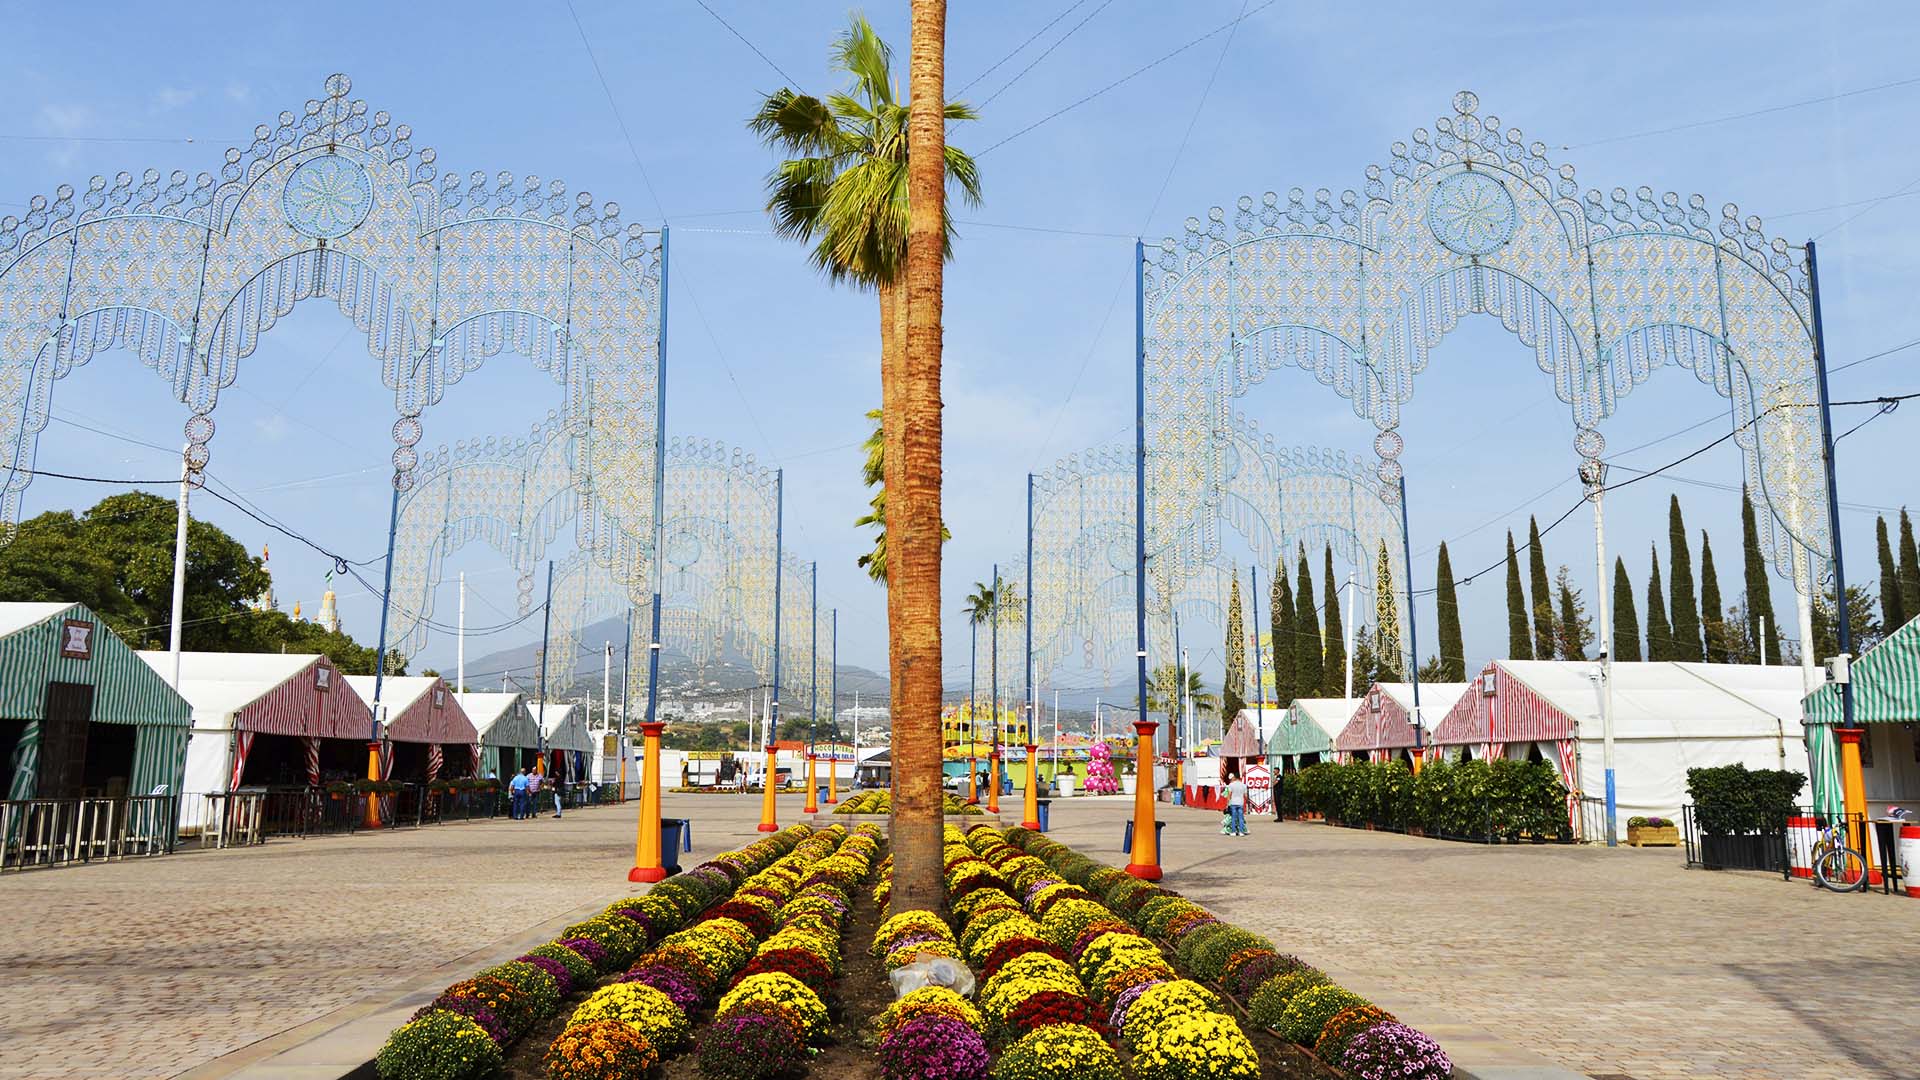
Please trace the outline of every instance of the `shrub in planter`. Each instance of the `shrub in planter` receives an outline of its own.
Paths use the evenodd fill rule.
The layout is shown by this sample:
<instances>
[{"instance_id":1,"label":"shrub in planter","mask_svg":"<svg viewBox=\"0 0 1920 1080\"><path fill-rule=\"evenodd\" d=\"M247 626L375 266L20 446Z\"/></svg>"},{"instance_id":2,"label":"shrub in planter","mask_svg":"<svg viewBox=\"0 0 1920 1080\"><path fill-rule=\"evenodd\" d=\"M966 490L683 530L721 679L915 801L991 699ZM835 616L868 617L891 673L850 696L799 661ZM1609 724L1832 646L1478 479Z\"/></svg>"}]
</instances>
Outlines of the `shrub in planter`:
<instances>
[{"instance_id":1,"label":"shrub in planter","mask_svg":"<svg viewBox=\"0 0 1920 1080\"><path fill-rule=\"evenodd\" d=\"M596 970L592 962L580 953L559 943L549 943L530 950L522 959L533 958L545 958L561 964L566 970L573 986L583 988L595 978Z\"/></svg>"},{"instance_id":2,"label":"shrub in planter","mask_svg":"<svg viewBox=\"0 0 1920 1080\"><path fill-rule=\"evenodd\" d=\"M915 1018L901 1025L878 1047L882 1074L888 1080L984 1080L988 1075L989 1057L983 1037L964 1023L947 1017L930 1015Z\"/></svg>"},{"instance_id":3,"label":"shrub in planter","mask_svg":"<svg viewBox=\"0 0 1920 1080\"><path fill-rule=\"evenodd\" d=\"M489 1074L497 1070L503 1062L499 1046L483 1027L472 1019L446 1010L435 1009L395 1030L375 1058L376 1071L383 1080L464 1080Z\"/></svg>"},{"instance_id":4,"label":"shrub in planter","mask_svg":"<svg viewBox=\"0 0 1920 1080\"><path fill-rule=\"evenodd\" d=\"M1262 936L1231 925L1221 924L1221 929L1209 933L1190 949L1191 959L1186 961L1193 972L1200 980L1210 982L1221 980L1227 974L1229 959L1245 951L1249 957L1261 951L1275 952L1272 942ZM1201 933L1196 931L1190 938Z\"/></svg>"},{"instance_id":5,"label":"shrub in planter","mask_svg":"<svg viewBox=\"0 0 1920 1080\"><path fill-rule=\"evenodd\" d=\"M959 1021L977 1032L985 1032L986 1023L980 1012L962 996L948 987L928 986L911 991L891 1004L875 1021L876 1032L884 1039L905 1023L921 1016L934 1015Z\"/></svg>"},{"instance_id":6,"label":"shrub in planter","mask_svg":"<svg viewBox=\"0 0 1920 1080\"><path fill-rule=\"evenodd\" d=\"M1040 922L1041 935L1063 950L1070 948L1087 928L1097 923L1112 920L1111 914L1104 904L1092 899L1076 897L1056 903L1046 911Z\"/></svg>"},{"instance_id":7,"label":"shrub in planter","mask_svg":"<svg viewBox=\"0 0 1920 1080\"><path fill-rule=\"evenodd\" d=\"M630 919L602 914L565 928L560 935L563 940L583 938L595 942L607 951L609 962L616 966L625 965L646 946L646 931Z\"/></svg>"},{"instance_id":8,"label":"shrub in planter","mask_svg":"<svg viewBox=\"0 0 1920 1080\"><path fill-rule=\"evenodd\" d=\"M980 967L981 975L990 979L1003 965L1019 956L1038 953L1065 960L1064 954L1052 944L1037 938L1021 935L1015 935L1001 940L985 958Z\"/></svg>"},{"instance_id":9,"label":"shrub in planter","mask_svg":"<svg viewBox=\"0 0 1920 1080\"><path fill-rule=\"evenodd\" d=\"M457 1014L471 1020L482 1028L497 1045L503 1046L510 1040L506 1028L484 1004L472 998L443 998L415 1012L409 1019L413 1021L421 1020L433 1011L441 1010Z\"/></svg>"},{"instance_id":10,"label":"shrub in planter","mask_svg":"<svg viewBox=\"0 0 1920 1080\"><path fill-rule=\"evenodd\" d=\"M1127 995L1151 985L1177 979L1178 975L1170 965L1161 960L1129 968L1092 985L1090 989L1096 1001L1113 1011L1116 1017L1125 1011L1119 1003L1132 1001ZM1119 1026L1117 1020L1109 1024L1117 1031Z\"/></svg>"},{"instance_id":11,"label":"shrub in planter","mask_svg":"<svg viewBox=\"0 0 1920 1080\"><path fill-rule=\"evenodd\" d=\"M1314 1053L1324 1061L1336 1063L1341 1060L1348 1044L1355 1035L1379 1024L1395 1022L1393 1015L1372 1004L1362 1004L1348 1007L1335 1014L1323 1026L1320 1034L1313 1046Z\"/></svg>"},{"instance_id":12,"label":"shrub in planter","mask_svg":"<svg viewBox=\"0 0 1920 1080\"><path fill-rule=\"evenodd\" d=\"M1740 763L1726 766L1688 769L1687 774L1688 795L1695 805L1695 819L1702 833L1709 835L1729 835L1760 832L1776 832L1783 828L1806 781L1804 773L1786 770L1750 770Z\"/></svg>"},{"instance_id":13,"label":"shrub in planter","mask_svg":"<svg viewBox=\"0 0 1920 1080\"><path fill-rule=\"evenodd\" d=\"M1186 1015L1219 1011L1222 1006L1217 996L1200 984L1187 979L1176 979L1150 985L1125 1009L1119 1033L1124 1044L1137 1052L1142 1039L1147 1033L1162 1028Z\"/></svg>"},{"instance_id":14,"label":"shrub in planter","mask_svg":"<svg viewBox=\"0 0 1920 1080\"><path fill-rule=\"evenodd\" d=\"M659 1060L659 1051L641 1030L618 1020L605 1019L567 1026L548 1048L543 1062L550 1080L642 1080Z\"/></svg>"},{"instance_id":15,"label":"shrub in planter","mask_svg":"<svg viewBox=\"0 0 1920 1080\"><path fill-rule=\"evenodd\" d=\"M1368 1004L1362 997L1331 983L1308 988L1293 996L1283 1011L1275 1030L1283 1037L1303 1046L1311 1046L1316 1042L1326 1022L1336 1014L1349 1007Z\"/></svg>"},{"instance_id":16,"label":"shrub in planter","mask_svg":"<svg viewBox=\"0 0 1920 1080\"><path fill-rule=\"evenodd\" d=\"M505 1027L510 1040L519 1038L531 1027L537 1018L532 1005L516 987L500 978L478 976L453 984L442 993L441 999L466 998L475 1000L491 1011Z\"/></svg>"},{"instance_id":17,"label":"shrub in planter","mask_svg":"<svg viewBox=\"0 0 1920 1080\"><path fill-rule=\"evenodd\" d=\"M1452 1074L1452 1062L1435 1041L1427 1035L1399 1023L1384 1023L1354 1034L1341 1058L1341 1066L1360 1080L1447 1080Z\"/></svg>"},{"instance_id":18,"label":"shrub in planter","mask_svg":"<svg viewBox=\"0 0 1920 1080\"><path fill-rule=\"evenodd\" d=\"M640 982L613 983L596 991L574 1010L568 1021L569 1027L605 1020L619 1021L640 1031L655 1048L665 1051L680 1045L689 1035L691 1026L687 1014L666 993Z\"/></svg>"},{"instance_id":19,"label":"shrub in planter","mask_svg":"<svg viewBox=\"0 0 1920 1080\"><path fill-rule=\"evenodd\" d=\"M515 960L478 972L477 977L499 979L512 985L528 1003L536 1020L550 1015L557 1010L562 993L554 976L536 965Z\"/></svg>"},{"instance_id":20,"label":"shrub in planter","mask_svg":"<svg viewBox=\"0 0 1920 1080\"><path fill-rule=\"evenodd\" d=\"M1176 1017L1146 1031L1133 1049L1132 1064L1140 1080L1256 1080L1260 1075L1259 1059L1253 1046L1231 1018L1216 1012L1191 1012Z\"/></svg>"},{"instance_id":21,"label":"shrub in planter","mask_svg":"<svg viewBox=\"0 0 1920 1080\"><path fill-rule=\"evenodd\" d=\"M827 962L814 953L800 949L783 948L760 951L741 970L736 982L760 974L773 972L790 975L817 993L824 996L832 985L833 977Z\"/></svg>"},{"instance_id":22,"label":"shrub in planter","mask_svg":"<svg viewBox=\"0 0 1920 1080\"><path fill-rule=\"evenodd\" d=\"M1075 1024L1056 1024L1034 1030L1016 1040L1002 1051L992 1070L993 1080L1124 1080L1124 1073L1117 1054L1099 1033L1091 1027Z\"/></svg>"},{"instance_id":23,"label":"shrub in planter","mask_svg":"<svg viewBox=\"0 0 1920 1080\"><path fill-rule=\"evenodd\" d=\"M1244 961L1237 963L1231 957L1224 980L1227 990L1236 998L1248 998L1265 982L1277 975L1297 969L1304 964L1295 957L1269 952L1257 952Z\"/></svg>"},{"instance_id":24,"label":"shrub in planter","mask_svg":"<svg viewBox=\"0 0 1920 1080\"><path fill-rule=\"evenodd\" d=\"M1247 1004L1250 1020L1262 1028L1277 1029L1285 1009L1295 995L1311 987L1325 984L1330 981L1325 974L1314 968L1303 966L1269 979L1258 987Z\"/></svg>"},{"instance_id":25,"label":"shrub in planter","mask_svg":"<svg viewBox=\"0 0 1920 1080\"><path fill-rule=\"evenodd\" d=\"M786 1018L773 1012L744 1007L731 1014L718 1018L702 1032L697 1051L698 1069L709 1080L764 1080L798 1068L806 1057L806 1047Z\"/></svg>"},{"instance_id":26,"label":"shrub in planter","mask_svg":"<svg viewBox=\"0 0 1920 1080\"><path fill-rule=\"evenodd\" d=\"M703 998L710 997L720 983L721 975L714 967L710 959L692 946L684 944L669 944L655 948L642 957L637 966L663 966L673 968L696 986Z\"/></svg>"},{"instance_id":27,"label":"shrub in planter","mask_svg":"<svg viewBox=\"0 0 1920 1080\"><path fill-rule=\"evenodd\" d=\"M771 972L751 976L743 980L721 999L717 1011L718 1016L729 1015L744 1007L758 1008L769 1007L788 1017L796 1024L797 1032L804 1041L811 1042L823 1035L829 1022L827 1010L820 996L792 976Z\"/></svg>"}]
</instances>

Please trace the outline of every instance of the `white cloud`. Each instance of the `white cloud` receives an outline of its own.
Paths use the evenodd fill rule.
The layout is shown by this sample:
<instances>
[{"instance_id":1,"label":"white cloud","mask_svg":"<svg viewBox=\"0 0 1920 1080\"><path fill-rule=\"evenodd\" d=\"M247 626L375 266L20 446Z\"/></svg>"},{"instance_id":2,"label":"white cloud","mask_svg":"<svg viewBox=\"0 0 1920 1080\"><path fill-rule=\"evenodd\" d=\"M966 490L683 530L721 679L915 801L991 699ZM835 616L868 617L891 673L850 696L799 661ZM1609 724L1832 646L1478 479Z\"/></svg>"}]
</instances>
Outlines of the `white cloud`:
<instances>
[{"instance_id":1,"label":"white cloud","mask_svg":"<svg viewBox=\"0 0 1920 1080\"><path fill-rule=\"evenodd\" d=\"M290 426L286 416L282 413L275 412L261 417L256 417L251 421L260 438L270 442L278 442L284 438Z\"/></svg>"},{"instance_id":2,"label":"white cloud","mask_svg":"<svg viewBox=\"0 0 1920 1080\"><path fill-rule=\"evenodd\" d=\"M178 109L194 101L200 95L197 90L167 86L159 89L154 95L153 104L154 111L170 111Z\"/></svg>"}]
</instances>

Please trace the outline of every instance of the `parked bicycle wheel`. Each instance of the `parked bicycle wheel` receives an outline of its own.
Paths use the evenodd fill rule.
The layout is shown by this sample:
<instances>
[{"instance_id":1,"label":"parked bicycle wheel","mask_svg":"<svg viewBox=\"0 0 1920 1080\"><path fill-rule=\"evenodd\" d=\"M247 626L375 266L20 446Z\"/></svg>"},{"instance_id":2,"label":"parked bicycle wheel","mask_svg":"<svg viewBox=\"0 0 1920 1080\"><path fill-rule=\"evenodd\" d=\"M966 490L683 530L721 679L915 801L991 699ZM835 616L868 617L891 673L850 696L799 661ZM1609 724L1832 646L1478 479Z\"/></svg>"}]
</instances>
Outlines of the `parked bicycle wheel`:
<instances>
[{"instance_id":1,"label":"parked bicycle wheel","mask_svg":"<svg viewBox=\"0 0 1920 1080\"><path fill-rule=\"evenodd\" d=\"M1860 853L1846 847L1836 847L1819 856L1814 867L1816 881L1826 888L1840 892L1848 892L1865 888L1868 876L1866 861Z\"/></svg>"}]
</instances>

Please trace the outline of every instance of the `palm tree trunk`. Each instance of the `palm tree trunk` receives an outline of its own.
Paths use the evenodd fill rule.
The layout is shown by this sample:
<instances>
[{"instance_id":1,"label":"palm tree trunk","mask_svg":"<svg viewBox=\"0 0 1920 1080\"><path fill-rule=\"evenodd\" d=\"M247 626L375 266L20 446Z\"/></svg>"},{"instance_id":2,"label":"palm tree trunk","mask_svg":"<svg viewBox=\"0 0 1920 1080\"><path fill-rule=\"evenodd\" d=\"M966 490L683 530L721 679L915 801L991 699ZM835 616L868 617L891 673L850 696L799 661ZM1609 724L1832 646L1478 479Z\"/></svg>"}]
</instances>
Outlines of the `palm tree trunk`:
<instances>
[{"instance_id":1,"label":"palm tree trunk","mask_svg":"<svg viewBox=\"0 0 1920 1080\"><path fill-rule=\"evenodd\" d=\"M890 421L894 414L887 399L888 389L898 381L905 341L905 288L900 284L884 281L878 285L880 316L882 400L881 419L882 445L882 493L895 481L896 470L890 458L899 436ZM889 643L889 695L901 685L898 650ZM889 626L897 622L895 608L898 593L888 583L887 604ZM890 790L897 804L900 794L901 771L897 766L891 770ZM889 543L889 565L891 565L891 552ZM883 522L883 530L891 528Z\"/></svg>"},{"instance_id":2,"label":"palm tree trunk","mask_svg":"<svg viewBox=\"0 0 1920 1080\"><path fill-rule=\"evenodd\" d=\"M944 0L913 0L910 67L909 160L909 223L906 268L908 331L901 367L883 391L887 447L890 641L893 671L892 716L897 787L892 835L895 861L893 910L938 909L944 896L941 866L941 755L939 715L942 694L940 617L942 440L941 387L945 154L944 139L944 46L946 7Z\"/></svg>"}]
</instances>

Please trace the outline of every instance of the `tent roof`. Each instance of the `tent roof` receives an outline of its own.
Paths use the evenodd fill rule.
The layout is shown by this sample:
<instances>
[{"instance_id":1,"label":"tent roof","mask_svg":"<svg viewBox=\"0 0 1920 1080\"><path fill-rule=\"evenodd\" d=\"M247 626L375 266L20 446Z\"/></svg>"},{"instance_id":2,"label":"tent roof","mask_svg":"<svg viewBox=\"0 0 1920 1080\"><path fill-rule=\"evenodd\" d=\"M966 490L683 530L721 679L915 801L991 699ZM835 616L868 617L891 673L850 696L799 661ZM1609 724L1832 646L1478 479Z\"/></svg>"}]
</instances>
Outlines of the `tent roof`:
<instances>
[{"instance_id":1,"label":"tent roof","mask_svg":"<svg viewBox=\"0 0 1920 1080\"><path fill-rule=\"evenodd\" d=\"M1920 720L1920 620L1910 620L1852 662L1850 670L1854 723L1905 723ZM1840 725L1844 718L1840 687L1829 682L1805 697L1802 710L1808 724Z\"/></svg>"},{"instance_id":2,"label":"tent roof","mask_svg":"<svg viewBox=\"0 0 1920 1080\"><path fill-rule=\"evenodd\" d=\"M240 728L266 734L310 735L323 738L366 738L372 710L326 656L317 654L181 652L179 693L192 705L195 726L204 730ZM173 653L161 650L143 650L136 655L162 679L171 680ZM314 668L323 666L333 672L329 689L323 693L316 688Z\"/></svg>"},{"instance_id":3,"label":"tent roof","mask_svg":"<svg viewBox=\"0 0 1920 1080\"><path fill-rule=\"evenodd\" d=\"M477 741L478 735L452 691L440 676L386 676L382 689L387 710L386 733L390 740L411 742L470 743ZM348 675L347 681L361 697L371 705L374 699L375 677L370 675ZM444 696L436 707L433 693L435 689L444 690Z\"/></svg>"},{"instance_id":4,"label":"tent roof","mask_svg":"<svg viewBox=\"0 0 1920 1080\"><path fill-rule=\"evenodd\" d=\"M594 748L583 710L575 703L557 703L543 704L530 702L529 706L538 720L549 749L587 752Z\"/></svg>"},{"instance_id":5,"label":"tent roof","mask_svg":"<svg viewBox=\"0 0 1920 1080\"><path fill-rule=\"evenodd\" d=\"M382 702L387 708L389 717L397 717L414 703L432 687L442 681L436 676L389 676L384 677L381 687ZM374 702L375 675L347 675L349 683L371 707Z\"/></svg>"},{"instance_id":6,"label":"tent roof","mask_svg":"<svg viewBox=\"0 0 1920 1080\"><path fill-rule=\"evenodd\" d=\"M1253 714L1255 710L1243 709L1234 719L1218 751L1218 756L1238 758L1265 756L1265 746L1259 735L1257 722Z\"/></svg>"},{"instance_id":7,"label":"tent roof","mask_svg":"<svg viewBox=\"0 0 1920 1080\"><path fill-rule=\"evenodd\" d=\"M43 622L73 608L76 604L63 602L0 602L0 638L4 638L27 628Z\"/></svg>"},{"instance_id":8,"label":"tent roof","mask_svg":"<svg viewBox=\"0 0 1920 1080\"><path fill-rule=\"evenodd\" d=\"M468 692L453 695L485 744L498 746L533 747L538 741L531 714L525 706L524 693Z\"/></svg>"},{"instance_id":9,"label":"tent roof","mask_svg":"<svg viewBox=\"0 0 1920 1080\"><path fill-rule=\"evenodd\" d=\"M135 652L92 610L78 602L0 602L0 718L43 719L47 684L54 682L82 683L94 687L91 720L105 723L188 727L192 708L170 683L137 659ZM88 656L67 656L65 620L92 624ZM148 774L138 771L150 762L151 754L136 761L136 779Z\"/></svg>"},{"instance_id":10,"label":"tent roof","mask_svg":"<svg viewBox=\"0 0 1920 1080\"><path fill-rule=\"evenodd\" d=\"M1793 707L1802 675L1795 667L1748 665L1713 665L1667 662L1622 662L1611 665L1613 726L1616 738L1705 737L1775 734L1784 721L1790 733L1798 733L1798 710ZM1597 663L1576 661L1500 661L1494 662L1559 714L1572 719L1586 738L1600 737L1600 704L1593 678Z\"/></svg>"},{"instance_id":11,"label":"tent roof","mask_svg":"<svg viewBox=\"0 0 1920 1080\"><path fill-rule=\"evenodd\" d=\"M1342 729L1353 715L1358 704L1358 699L1296 698L1282 722L1275 727L1268 740L1268 752L1278 754L1325 753L1331 749L1333 737Z\"/></svg>"}]
</instances>

